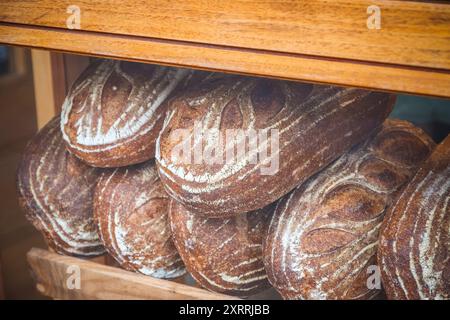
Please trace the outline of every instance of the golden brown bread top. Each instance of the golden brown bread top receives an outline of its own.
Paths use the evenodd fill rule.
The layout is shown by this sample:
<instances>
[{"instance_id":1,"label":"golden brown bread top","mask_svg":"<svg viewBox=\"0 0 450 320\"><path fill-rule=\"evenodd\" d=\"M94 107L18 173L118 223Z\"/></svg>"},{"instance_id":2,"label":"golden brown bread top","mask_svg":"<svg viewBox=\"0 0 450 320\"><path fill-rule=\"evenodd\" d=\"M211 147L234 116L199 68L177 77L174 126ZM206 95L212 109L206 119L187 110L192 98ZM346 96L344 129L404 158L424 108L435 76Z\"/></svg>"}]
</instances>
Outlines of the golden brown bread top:
<instances>
[{"instance_id":1,"label":"golden brown bread top","mask_svg":"<svg viewBox=\"0 0 450 320\"><path fill-rule=\"evenodd\" d=\"M268 287L267 277L264 268L262 258L262 240L267 226L266 224L273 211L273 205L260 210L242 214L226 219L216 219L203 217L189 211L172 199L169 216L175 244L185 264L186 268L196 281L206 289L231 295L248 296L264 290Z\"/></svg>"},{"instance_id":2,"label":"golden brown bread top","mask_svg":"<svg viewBox=\"0 0 450 320\"><path fill-rule=\"evenodd\" d=\"M381 229L378 257L380 262L383 282L388 298L395 299L450 299L450 139L449 135L434 151L407 186L387 213Z\"/></svg>"},{"instance_id":3,"label":"golden brown bread top","mask_svg":"<svg viewBox=\"0 0 450 320\"><path fill-rule=\"evenodd\" d=\"M170 200L160 181L153 160L145 163L124 168L118 168L102 175L97 185L94 200L94 211L103 243L112 257L128 270L136 271L158 278L175 278L185 273L185 269L171 238L171 232L168 219L168 208Z\"/></svg>"},{"instance_id":4,"label":"golden brown bread top","mask_svg":"<svg viewBox=\"0 0 450 320\"><path fill-rule=\"evenodd\" d=\"M361 90L246 77L230 76L203 83L172 100L164 126L157 143L156 158L161 178L171 196L182 203L189 209L209 217L224 217L261 208L276 200L317 171L324 167L353 145L363 140L382 123L392 109L393 97L387 94ZM268 142L251 145L248 138L254 132L267 134ZM185 157L176 153L182 143L188 143L193 154ZM236 153L239 147L243 148L245 154L228 161L227 152ZM268 169L275 166L274 172L264 173L264 169ZM197 149L204 158L198 161ZM233 129L240 129L240 132L229 132ZM229 133L235 140L226 138ZM277 143L272 144L271 136ZM181 129L186 129L181 136Z\"/></svg>"},{"instance_id":5,"label":"golden brown bread top","mask_svg":"<svg viewBox=\"0 0 450 320\"><path fill-rule=\"evenodd\" d=\"M80 256L89 256L102 254L104 249L99 238L93 217L92 200L95 184L101 171L86 165L68 152L62 139L59 125L60 117L55 117L30 141L26 148L18 169L17 180L17 185L20 203L25 212L28 219L35 227L43 233L49 245L59 253Z\"/></svg>"},{"instance_id":6,"label":"golden brown bread top","mask_svg":"<svg viewBox=\"0 0 450 320\"><path fill-rule=\"evenodd\" d=\"M391 205L399 191L409 180L434 147L434 141L420 129L407 122L398 120L387 120L377 134L345 154L331 165L313 177L280 200L270 225L264 251L265 263L270 282L286 299L365 299L375 297L380 292L374 288L368 288L367 281L371 271L368 267L376 265L376 255L380 226L387 208Z\"/></svg>"},{"instance_id":7,"label":"golden brown bread top","mask_svg":"<svg viewBox=\"0 0 450 320\"><path fill-rule=\"evenodd\" d=\"M162 125L167 106L167 101L177 92L187 86L195 71L113 60L102 60L94 63L87 68L75 82L66 98L62 109L61 128L64 139L73 153L92 165L103 167L114 167L128 165L145 161L154 156L154 146L157 135Z\"/></svg>"}]
</instances>

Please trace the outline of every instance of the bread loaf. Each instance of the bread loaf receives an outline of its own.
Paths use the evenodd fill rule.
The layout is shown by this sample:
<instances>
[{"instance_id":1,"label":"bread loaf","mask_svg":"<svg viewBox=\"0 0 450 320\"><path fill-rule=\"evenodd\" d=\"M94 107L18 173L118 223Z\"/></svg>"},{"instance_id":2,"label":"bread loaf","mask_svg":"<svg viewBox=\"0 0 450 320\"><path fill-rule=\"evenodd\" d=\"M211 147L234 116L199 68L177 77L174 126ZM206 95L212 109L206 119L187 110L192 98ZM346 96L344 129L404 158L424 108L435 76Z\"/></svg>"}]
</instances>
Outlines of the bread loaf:
<instances>
[{"instance_id":1,"label":"bread loaf","mask_svg":"<svg viewBox=\"0 0 450 320\"><path fill-rule=\"evenodd\" d=\"M65 100L62 108L61 129L70 151L90 165L98 167L116 167L129 165L142 162L154 157L155 141L163 123L164 116L167 108L167 102L174 93L186 86L195 72L189 70L110 60L105 60L94 63L83 72L74 84Z\"/></svg>"},{"instance_id":2,"label":"bread loaf","mask_svg":"<svg viewBox=\"0 0 450 320\"><path fill-rule=\"evenodd\" d=\"M420 129L407 122L398 120L386 120L380 132L342 156L331 165L311 178L280 200L270 225L264 245L264 260L270 283L276 288L285 299L366 299L375 297L380 291L376 279L368 284L369 277L373 274L379 278L379 272L376 268L376 256L380 226L386 210L394 200L399 191L413 175L422 161L426 159L434 146L434 142Z\"/></svg>"},{"instance_id":3,"label":"bread loaf","mask_svg":"<svg viewBox=\"0 0 450 320\"><path fill-rule=\"evenodd\" d=\"M362 141L380 125L391 111L394 98L389 94L292 82L233 76L208 82L191 89L172 101L166 122L157 142L156 158L161 178L169 194L188 209L208 217L225 217L261 208L279 198L336 158L355 144ZM180 151L185 145L192 155Z\"/></svg>"},{"instance_id":4,"label":"bread loaf","mask_svg":"<svg viewBox=\"0 0 450 320\"><path fill-rule=\"evenodd\" d=\"M260 210L225 219L214 219L203 217L188 211L180 204L172 199L169 212L171 227L175 244L188 270L192 276L200 285L209 290L230 295L248 296L264 290L268 287L267 277L264 268L262 258L262 245L263 235L266 229L266 223L274 210L270 206Z\"/></svg>"},{"instance_id":5,"label":"bread loaf","mask_svg":"<svg viewBox=\"0 0 450 320\"><path fill-rule=\"evenodd\" d=\"M382 280L388 299L450 299L450 135L435 150L423 165L398 198L395 204L390 208L382 225L378 257L381 267Z\"/></svg>"},{"instance_id":6,"label":"bread loaf","mask_svg":"<svg viewBox=\"0 0 450 320\"><path fill-rule=\"evenodd\" d=\"M159 278L172 278L180 276L185 273L185 269L171 238L171 233L168 218L169 198L160 182L153 159L144 163L124 168L118 168L111 172L103 174L98 183L94 198L94 210L98 225L101 238L108 252L120 265L126 269Z\"/></svg>"},{"instance_id":7,"label":"bread loaf","mask_svg":"<svg viewBox=\"0 0 450 320\"><path fill-rule=\"evenodd\" d=\"M100 173L99 169L89 167L66 151L59 127L60 118L56 117L47 124L29 143L25 149L23 157L19 165L17 176L17 186L19 197L19 202L26 214L27 219L43 234L49 246L59 253L78 256L91 256L103 254L104 249L101 243L93 217L92 201L95 184Z\"/></svg>"}]
</instances>

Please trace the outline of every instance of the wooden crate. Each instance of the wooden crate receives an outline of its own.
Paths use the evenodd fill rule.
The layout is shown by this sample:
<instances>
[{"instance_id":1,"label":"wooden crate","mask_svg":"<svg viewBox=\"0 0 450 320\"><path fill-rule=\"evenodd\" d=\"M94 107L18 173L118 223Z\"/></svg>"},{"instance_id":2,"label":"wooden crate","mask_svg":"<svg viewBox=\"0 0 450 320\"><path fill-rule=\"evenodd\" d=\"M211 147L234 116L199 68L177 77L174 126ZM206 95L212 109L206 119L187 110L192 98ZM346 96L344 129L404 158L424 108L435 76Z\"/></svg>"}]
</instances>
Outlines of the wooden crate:
<instances>
[{"instance_id":1,"label":"wooden crate","mask_svg":"<svg viewBox=\"0 0 450 320\"><path fill-rule=\"evenodd\" d=\"M33 48L33 57L38 125L42 126L59 111L61 103L71 83L88 61L87 56L94 56L242 74L350 86L389 91L450 98L450 4L427 1L361 0L301 0L275 1L243 0L236 1L100 0L80 0L76 2L80 13L80 28L66 24L74 13L71 0L37 0L33 1L3 0L0 4L0 43ZM232 297L211 293L202 289L171 281L155 279L91 261L58 255L45 250L33 249L28 253L28 260L35 275L39 291L54 298L77 298L96 299L100 298L187 299L228 299ZM69 290L65 284L69 265L80 265L83 279L81 290ZM380 9L381 29L368 28L367 21L372 12L368 8L375 5ZM61 54L56 52L74 53L79 56Z\"/></svg>"},{"instance_id":2,"label":"wooden crate","mask_svg":"<svg viewBox=\"0 0 450 320\"><path fill-rule=\"evenodd\" d=\"M68 29L73 1L45 0L27 1L5 0L0 2L0 43L114 58L281 78L310 81L446 97L450 97L450 4L423 1L357 0L260 1L256 0L230 1L106 0L81 0L76 2L80 15L80 30ZM380 9L380 29L368 29L368 20L373 14L368 13L368 8L375 5Z\"/></svg>"}]
</instances>

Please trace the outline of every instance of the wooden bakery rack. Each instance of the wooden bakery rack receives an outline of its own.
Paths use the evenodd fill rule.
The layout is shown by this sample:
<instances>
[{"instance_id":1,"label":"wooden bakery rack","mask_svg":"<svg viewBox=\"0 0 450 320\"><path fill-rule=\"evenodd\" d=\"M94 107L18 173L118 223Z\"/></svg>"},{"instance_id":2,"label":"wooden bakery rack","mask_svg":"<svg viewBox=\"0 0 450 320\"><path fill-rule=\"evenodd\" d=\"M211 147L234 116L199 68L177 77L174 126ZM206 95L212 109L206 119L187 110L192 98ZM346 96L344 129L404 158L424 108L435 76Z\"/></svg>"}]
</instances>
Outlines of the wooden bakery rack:
<instances>
[{"instance_id":1,"label":"wooden bakery rack","mask_svg":"<svg viewBox=\"0 0 450 320\"><path fill-rule=\"evenodd\" d=\"M100 0L38 0L32 1L0 0L0 43L15 46L31 47L35 88L37 120L40 128L58 112L70 85L87 63L90 56L129 60L140 62L285 79L367 88L377 90L450 98L450 5L443 2L410 1L350 0L267 1L247 0L236 1ZM107 264L105 256L91 261L58 255L47 250L32 248L28 254L28 260L36 280L38 290L45 295L59 299L123 299L132 298L155 299L228 299L232 298L179 282L156 279L129 272ZM69 290L66 285L67 267L74 264L79 265L84 282L79 290ZM372 23L377 18L378 26Z\"/></svg>"}]
</instances>

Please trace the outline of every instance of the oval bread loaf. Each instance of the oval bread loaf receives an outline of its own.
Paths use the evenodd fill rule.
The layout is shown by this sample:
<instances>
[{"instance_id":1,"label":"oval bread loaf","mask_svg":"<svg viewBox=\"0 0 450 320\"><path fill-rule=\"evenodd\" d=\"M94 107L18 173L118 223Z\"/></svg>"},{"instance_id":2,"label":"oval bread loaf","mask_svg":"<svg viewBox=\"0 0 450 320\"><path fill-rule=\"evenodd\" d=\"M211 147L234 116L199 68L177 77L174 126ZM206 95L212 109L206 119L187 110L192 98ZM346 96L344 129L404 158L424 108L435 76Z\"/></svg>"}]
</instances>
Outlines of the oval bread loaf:
<instances>
[{"instance_id":1,"label":"oval bread loaf","mask_svg":"<svg viewBox=\"0 0 450 320\"><path fill-rule=\"evenodd\" d=\"M124 168L118 168L113 171L102 175L97 186L94 199L94 210L98 225L101 238L109 254L124 268L158 278L174 278L185 274L185 268L172 240L168 216L169 203L170 199L163 187L157 173L154 161L149 161L144 163Z\"/></svg>"},{"instance_id":2,"label":"oval bread loaf","mask_svg":"<svg viewBox=\"0 0 450 320\"><path fill-rule=\"evenodd\" d=\"M173 100L164 126L157 143L156 159L161 178L169 194L191 211L210 217L225 217L261 208L278 199L354 145L362 141L380 125L391 111L394 100L389 94L342 88L254 78L231 76L208 82L191 89Z\"/></svg>"},{"instance_id":3,"label":"oval bread loaf","mask_svg":"<svg viewBox=\"0 0 450 320\"><path fill-rule=\"evenodd\" d=\"M59 127L60 118L56 117L47 124L29 143L25 149L23 157L19 165L17 176L17 186L19 197L19 202L26 214L27 219L42 233L49 246L57 252L61 254L80 256L93 256L103 254L104 248L99 238L93 215L93 196L95 184L100 173L100 169L93 168L88 166L67 151Z\"/></svg>"},{"instance_id":4,"label":"oval bread loaf","mask_svg":"<svg viewBox=\"0 0 450 320\"><path fill-rule=\"evenodd\" d=\"M450 136L448 136L434 151L400 195L395 203L388 212L381 228L380 241L378 256L380 262L382 280L388 299L450 299Z\"/></svg>"},{"instance_id":5,"label":"oval bread loaf","mask_svg":"<svg viewBox=\"0 0 450 320\"><path fill-rule=\"evenodd\" d=\"M376 264L376 256L380 226L386 210L391 204L400 190L414 174L421 163L430 153L435 143L420 129L405 121L395 120L387 120L377 134L345 154L328 167L311 178L280 200L270 225L264 245L264 260L270 283L276 288L285 299L365 299L374 298L380 291L380 281L369 281L369 276L378 271Z\"/></svg>"},{"instance_id":6,"label":"oval bread loaf","mask_svg":"<svg viewBox=\"0 0 450 320\"><path fill-rule=\"evenodd\" d=\"M247 296L260 292L268 288L268 283L262 260L262 241L268 219L274 209L270 206L260 210L243 214L226 219L216 219L206 218L190 212L177 202L172 200L170 206L170 220L174 241L187 269L195 280L202 286L209 290L230 295Z\"/></svg>"},{"instance_id":7,"label":"oval bread loaf","mask_svg":"<svg viewBox=\"0 0 450 320\"><path fill-rule=\"evenodd\" d=\"M109 60L104 60L92 64L80 76L73 85L63 104L61 122L61 131L70 151L90 165L98 167L116 167L129 165L145 161L154 157L155 143L158 134L162 126L167 106L167 101L179 90L186 87L194 72L189 70L119 61Z\"/></svg>"}]
</instances>

